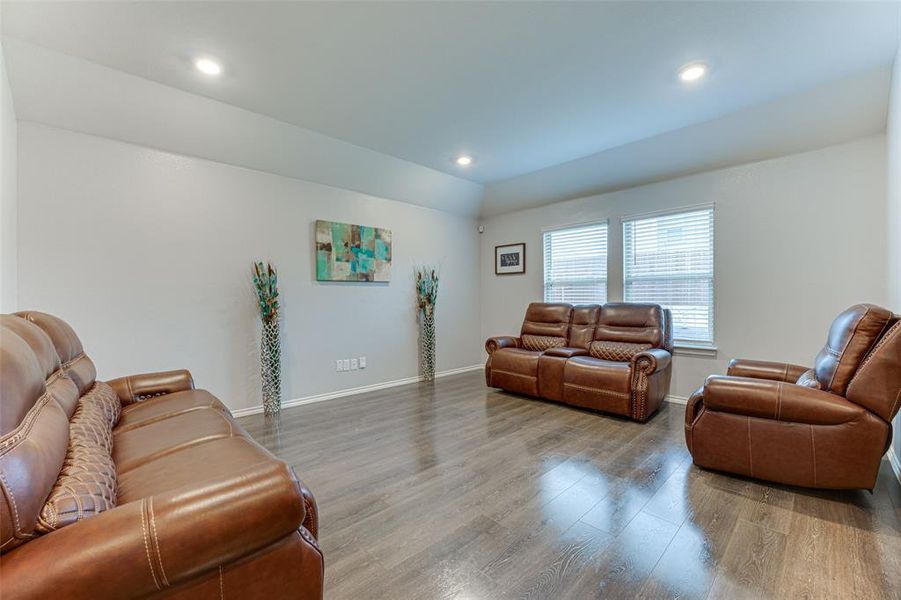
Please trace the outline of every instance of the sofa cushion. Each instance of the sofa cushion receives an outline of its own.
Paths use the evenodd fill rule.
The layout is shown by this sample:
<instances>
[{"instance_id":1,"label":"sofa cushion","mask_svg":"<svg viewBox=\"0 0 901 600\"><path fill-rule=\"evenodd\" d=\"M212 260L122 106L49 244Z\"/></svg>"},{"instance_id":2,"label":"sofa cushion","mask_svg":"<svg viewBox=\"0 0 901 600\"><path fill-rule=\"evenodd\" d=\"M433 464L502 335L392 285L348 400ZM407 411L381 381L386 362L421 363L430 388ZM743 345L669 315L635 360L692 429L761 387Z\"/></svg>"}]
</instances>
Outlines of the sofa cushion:
<instances>
[{"instance_id":1,"label":"sofa cushion","mask_svg":"<svg viewBox=\"0 0 901 600\"><path fill-rule=\"evenodd\" d=\"M602 360L585 356L568 359L564 369L564 401L578 405L629 416L631 412L631 369L629 363Z\"/></svg>"},{"instance_id":2,"label":"sofa cushion","mask_svg":"<svg viewBox=\"0 0 901 600\"><path fill-rule=\"evenodd\" d=\"M246 435L242 429L236 425L230 415L214 408L203 408L174 415L125 430L114 430L113 456L119 475L164 455L181 452L189 447L207 443L212 440Z\"/></svg>"},{"instance_id":3,"label":"sofa cushion","mask_svg":"<svg viewBox=\"0 0 901 600\"><path fill-rule=\"evenodd\" d=\"M533 335L527 334L521 336L522 347L527 350L540 352L551 348L566 346L566 339L562 337Z\"/></svg>"},{"instance_id":4,"label":"sofa cushion","mask_svg":"<svg viewBox=\"0 0 901 600\"><path fill-rule=\"evenodd\" d=\"M47 533L112 508L116 503L116 469L111 456L112 442L112 428L119 414L119 400L111 388L102 382L96 382L90 390L80 399L69 424L69 436L66 457L58 478L43 506L35 530L40 533Z\"/></svg>"},{"instance_id":5,"label":"sofa cushion","mask_svg":"<svg viewBox=\"0 0 901 600\"><path fill-rule=\"evenodd\" d=\"M214 482L230 478L236 473L275 462L274 456L247 437L236 437L215 439L205 443L187 447L178 452L159 455L124 473L118 473L118 499L121 504L190 486L197 489Z\"/></svg>"},{"instance_id":6,"label":"sofa cushion","mask_svg":"<svg viewBox=\"0 0 901 600\"><path fill-rule=\"evenodd\" d=\"M537 377L540 353L519 348L505 348L496 352L491 356L490 371L490 385L514 392L534 396L538 395Z\"/></svg>"},{"instance_id":7,"label":"sofa cushion","mask_svg":"<svg viewBox=\"0 0 901 600\"><path fill-rule=\"evenodd\" d=\"M603 360L621 362L630 362L634 356L651 348L651 344L642 343L619 342L602 340L592 342L590 346L590 353L592 357Z\"/></svg>"},{"instance_id":8,"label":"sofa cushion","mask_svg":"<svg viewBox=\"0 0 901 600\"><path fill-rule=\"evenodd\" d=\"M188 390L156 397L131 404L122 408L117 431L123 431L183 413L205 408L211 408L224 412L228 412L225 406L215 397L205 390Z\"/></svg>"}]
</instances>

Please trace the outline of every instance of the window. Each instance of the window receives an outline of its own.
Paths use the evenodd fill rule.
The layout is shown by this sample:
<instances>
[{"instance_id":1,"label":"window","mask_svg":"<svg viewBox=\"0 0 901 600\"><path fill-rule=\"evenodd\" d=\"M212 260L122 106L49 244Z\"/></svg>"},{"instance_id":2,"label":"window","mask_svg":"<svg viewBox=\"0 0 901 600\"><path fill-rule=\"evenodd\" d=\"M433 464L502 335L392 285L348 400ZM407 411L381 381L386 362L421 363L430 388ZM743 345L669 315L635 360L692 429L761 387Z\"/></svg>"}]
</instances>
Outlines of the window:
<instances>
[{"instance_id":1,"label":"window","mask_svg":"<svg viewBox=\"0 0 901 600\"><path fill-rule=\"evenodd\" d=\"M714 216L712 207L704 207L681 212L627 219L623 220L624 250L624 297L627 302L649 302L658 303L672 310L674 335L676 341L698 344L713 344L714 314Z\"/></svg>"},{"instance_id":2,"label":"window","mask_svg":"<svg viewBox=\"0 0 901 600\"><path fill-rule=\"evenodd\" d=\"M549 231L543 233L544 257L544 298L546 302L566 302L575 304L598 303L605 303L607 298L607 222Z\"/></svg>"}]
</instances>

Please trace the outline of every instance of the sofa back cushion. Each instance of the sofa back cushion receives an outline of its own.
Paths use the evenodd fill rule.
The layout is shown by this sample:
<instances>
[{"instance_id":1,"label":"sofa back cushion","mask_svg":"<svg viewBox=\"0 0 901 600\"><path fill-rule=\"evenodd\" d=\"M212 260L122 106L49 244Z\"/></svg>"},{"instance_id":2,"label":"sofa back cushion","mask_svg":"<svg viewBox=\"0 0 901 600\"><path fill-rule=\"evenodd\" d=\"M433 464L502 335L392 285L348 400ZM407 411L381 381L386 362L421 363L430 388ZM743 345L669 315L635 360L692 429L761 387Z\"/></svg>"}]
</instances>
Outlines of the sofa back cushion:
<instances>
[{"instance_id":1,"label":"sofa back cushion","mask_svg":"<svg viewBox=\"0 0 901 600\"><path fill-rule=\"evenodd\" d=\"M591 356L603 360L621 362L630 362L635 355L652 348L652 345L647 343L634 343L628 342L606 341L592 341L589 351Z\"/></svg>"},{"instance_id":2,"label":"sofa back cushion","mask_svg":"<svg viewBox=\"0 0 901 600\"><path fill-rule=\"evenodd\" d=\"M39 327L5 314L0 321L0 489L0 552L5 552L34 537L38 515L56 480L65 459L69 429L68 414L55 398L73 394L76 386L57 368L58 364L46 350L53 344Z\"/></svg>"},{"instance_id":3,"label":"sofa back cushion","mask_svg":"<svg viewBox=\"0 0 901 600\"><path fill-rule=\"evenodd\" d=\"M857 370L847 389L846 396L848 400L862 406L879 416L890 424L901 408L901 322L897 315L893 318L888 330L878 341Z\"/></svg>"},{"instance_id":4,"label":"sofa back cushion","mask_svg":"<svg viewBox=\"0 0 901 600\"><path fill-rule=\"evenodd\" d=\"M554 338L561 338L563 342L561 346L566 344L572 312L572 306L564 303L532 303L528 306L521 330L521 338L527 335Z\"/></svg>"},{"instance_id":5,"label":"sofa back cushion","mask_svg":"<svg viewBox=\"0 0 901 600\"><path fill-rule=\"evenodd\" d=\"M522 347L527 350L541 352L551 348L566 346L566 339L562 337L552 336L543 336L524 334L521 337Z\"/></svg>"},{"instance_id":6,"label":"sofa back cushion","mask_svg":"<svg viewBox=\"0 0 901 600\"><path fill-rule=\"evenodd\" d=\"M893 314L886 309L871 304L859 304L851 307L843 312L833 321L828 334L826 344L816 357L814 365L817 380L823 390L844 396L848 386L864 359L893 321Z\"/></svg>"},{"instance_id":7,"label":"sofa back cushion","mask_svg":"<svg viewBox=\"0 0 901 600\"><path fill-rule=\"evenodd\" d=\"M594 341L623 342L634 344L645 344L652 348L663 348L666 343L666 324L664 311L661 306L654 304L622 303L608 303L601 308L599 320L594 336Z\"/></svg>"},{"instance_id":8,"label":"sofa back cushion","mask_svg":"<svg viewBox=\"0 0 901 600\"><path fill-rule=\"evenodd\" d=\"M589 349L591 343L593 339L595 329L597 325L601 310L600 305L578 305L573 307L568 341L567 346L576 348Z\"/></svg>"},{"instance_id":9,"label":"sofa back cushion","mask_svg":"<svg viewBox=\"0 0 901 600\"><path fill-rule=\"evenodd\" d=\"M88 518L116 506L116 467L111 455L113 440L112 430L119 418L121 406L118 397L111 387L103 382L97 382L81 399L69 425L68 447L64 463L58 478L41 510L36 529L40 533L47 533L82 519Z\"/></svg>"},{"instance_id":10,"label":"sofa back cushion","mask_svg":"<svg viewBox=\"0 0 901 600\"><path fill-rule=\"evenodd\" d=\"M83 394L92 387L96 377L96 370L93 362L84 353L82 343L71 326L61 319L50 314L34 311L17 312L16 315L36 325L49 336L56 350L63 369L77 386L79 394Z\"/></svg>"}]
</instances>

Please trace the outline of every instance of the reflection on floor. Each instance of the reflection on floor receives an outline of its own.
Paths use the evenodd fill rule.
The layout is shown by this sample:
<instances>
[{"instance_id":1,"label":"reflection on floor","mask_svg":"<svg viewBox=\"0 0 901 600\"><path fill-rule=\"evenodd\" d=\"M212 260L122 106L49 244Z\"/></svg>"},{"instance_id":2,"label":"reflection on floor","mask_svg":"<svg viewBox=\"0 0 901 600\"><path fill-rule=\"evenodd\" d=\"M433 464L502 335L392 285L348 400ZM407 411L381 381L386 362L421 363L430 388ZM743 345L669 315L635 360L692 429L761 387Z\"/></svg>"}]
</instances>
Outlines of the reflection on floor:
<instances>
[{"instance_id":1,"label":"reflection on floor","mask_svg":"<svg viewBox=\"0 0 901 600\"><path fill-rule=\"evenodd\" d=\"M320 501L320 539L326 560L326 599L352 599L635 598L901 598L901 487L885 461L875 493L805 491L702 471L692 465L683 440L683 406L667 405L649 423L641 424L486 389L480 372L440 379L433 385L417 384L284 410L278 422L267 424L261 415L242 419L242 424L269 449L292 464Z\"/></svg>"}]
</instances>

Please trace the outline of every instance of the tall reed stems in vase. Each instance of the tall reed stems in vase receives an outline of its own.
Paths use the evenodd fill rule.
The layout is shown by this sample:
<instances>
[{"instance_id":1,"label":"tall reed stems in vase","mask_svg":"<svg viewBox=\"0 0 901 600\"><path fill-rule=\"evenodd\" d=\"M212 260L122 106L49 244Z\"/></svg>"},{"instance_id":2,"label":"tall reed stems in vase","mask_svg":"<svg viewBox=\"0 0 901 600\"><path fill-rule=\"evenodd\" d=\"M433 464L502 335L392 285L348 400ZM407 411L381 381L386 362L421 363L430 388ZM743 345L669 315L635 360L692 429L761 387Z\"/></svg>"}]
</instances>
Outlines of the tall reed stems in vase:
<instances>
[{"instance_id":1,"label":"tall reed stems in vase","mask_svg":"<svg viewBox=\"0 0 901 600\"><path fill-rule=\"evenodd\" d=\"M418 316L420 328L419 336L420 352L420 373L423 380L428 381L433 381L435 376L436 352L435 307L437 299L439 278L437 269L428 267L419 267L415 269Z\"/></svg>"},{"instance_id":2,"label":"tall reed stems in vase","mask_svg":"<svg viewBox=\"0 0 901 600\"><path fill-rule=\"evenodd\" d=\"M263 407L266 416L274 416L279 413L281 402L281 350L279 328L279 298L277 270L269 263L256 262L253 268L253 282L256 290L262 325L260 349L260 365Z\"/></svg>"}]
</instances>

